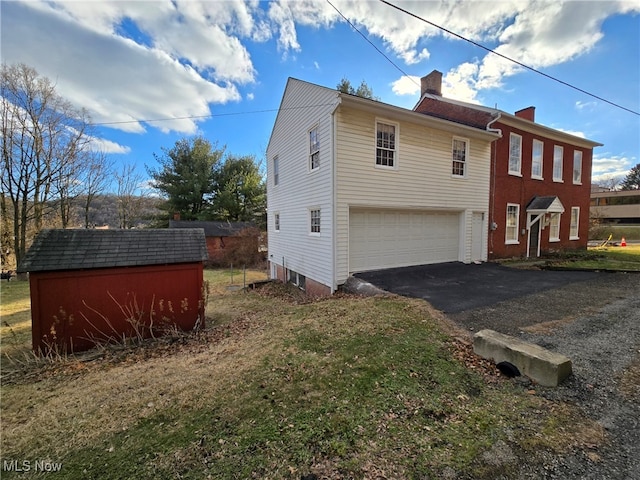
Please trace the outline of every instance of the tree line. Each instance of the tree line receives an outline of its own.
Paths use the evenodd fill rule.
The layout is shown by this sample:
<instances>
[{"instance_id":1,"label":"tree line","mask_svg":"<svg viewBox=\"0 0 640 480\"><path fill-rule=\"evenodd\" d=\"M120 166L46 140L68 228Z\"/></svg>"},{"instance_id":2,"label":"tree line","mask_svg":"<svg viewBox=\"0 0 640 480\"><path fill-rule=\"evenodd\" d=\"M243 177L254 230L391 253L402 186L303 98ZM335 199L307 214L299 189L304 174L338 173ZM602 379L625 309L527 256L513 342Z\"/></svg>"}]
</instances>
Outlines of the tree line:
<instances>
[{"instance_id":1,"label":"tree line","mask_svg":"<svg viewBox=\"0 0 640 480\"><path fill-rule=\"evenodd\" d=\"M266 204L266 188L256 159L252 156L234 156L201 137L179 140L171 149L162 149L161 155L154 155L161 168L146 167L155 196L142 188L145 180L137 171L135 165L126 164L116 168L109 156L97 147L96 132L87 111L75 107L56 92L55 84L26 64L2 65L0 75L0 173L0 232L0 244L3 267L19 264L34 237L44 228L90 228L94 226L95 202L106 197L114 199L119 229L139 226L141 218L150 211L148 199L159 205L162 213L154 222L154 226L165 226L176 212L184 219L213 220L251 220L262 226Z\"/></svg>"}]
</instances>

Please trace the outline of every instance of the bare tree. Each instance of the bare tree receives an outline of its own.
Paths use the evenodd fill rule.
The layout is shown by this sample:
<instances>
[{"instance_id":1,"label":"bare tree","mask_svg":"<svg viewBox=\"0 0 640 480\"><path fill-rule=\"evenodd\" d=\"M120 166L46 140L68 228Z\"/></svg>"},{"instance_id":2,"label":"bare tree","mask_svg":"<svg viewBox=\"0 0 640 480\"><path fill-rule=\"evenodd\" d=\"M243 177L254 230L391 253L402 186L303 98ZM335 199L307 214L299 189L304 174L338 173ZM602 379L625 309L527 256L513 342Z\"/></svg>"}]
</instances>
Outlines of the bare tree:
<instances>
[{"instance_id":1,"label":"bare tree","mask_svg":"<svg viewBox=\"0 0 640 480\"><path fill-rule=\"evenodd\" d=\"M55 86L47 78L39 76L34 69L23 64L9 65L3 64L1 68L0 100L1 130L0 134L2 143L0 164L2 192L6 199L4 211L13 218L13 248L17 265L24 255L30 238L43 228L43 223L48 211L57 204L52 199L59 200L65 189L64 185L70 186L77 171L77 163L82 161L85 152L89 149L90 123L86 112L75 108L56 93Z\"/></svg>"},{"instance_id":2,"label":"bare tree","mask_svg":"<svg viewBox=\"0 0 640 480\"><path fill-rule=\"evenodd\" d=\"M84 203L83 201L84 223L85 228L89 228L90 223L89 218L90 208L92 203L96 196L104 192L109 182L112 171L113 165L104 152L96 151L90 158L82 178L83 184Z\"/></svg>"},{"instance_id":3,"label":"bare tree","mask_svg":"<svg viewBox=\"0 0 640 480\"><path fill-rule=\"evenodd\" d=\"M135 219L139 216L142 206L142 197L137 193L140 193L140 185L143 179L141 175L136 172L135 164L125 164L120 171L114 173L117 186L119 228L133 228Z\"/></svg>"}]
</instances>

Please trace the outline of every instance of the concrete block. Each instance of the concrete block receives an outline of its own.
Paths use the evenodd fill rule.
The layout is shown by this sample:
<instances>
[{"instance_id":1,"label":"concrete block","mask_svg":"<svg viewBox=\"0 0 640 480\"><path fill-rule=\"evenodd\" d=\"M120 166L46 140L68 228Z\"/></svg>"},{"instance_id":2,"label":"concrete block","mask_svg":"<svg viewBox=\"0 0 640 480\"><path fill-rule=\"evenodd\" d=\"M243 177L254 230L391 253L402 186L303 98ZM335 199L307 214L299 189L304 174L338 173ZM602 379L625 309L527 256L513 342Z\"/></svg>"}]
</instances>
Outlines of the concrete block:
<instances>
[{"instance_id":1,"label":"concrete block","mask_svg":"<svg viewBox=\"0 0 640 480\"><path fill-rule=\"evenodd\" d=\"M473 338L474 352L484 358L492 360L496 363L504 361L510 362L518 368L522 374L527 376L541 385L553 387L557 386L572 373L572 367L571 360L566 356L552 352L537 345L522 341L516 338L491 330L486 329L476 333Z\"/></svg>"}]
</instances>

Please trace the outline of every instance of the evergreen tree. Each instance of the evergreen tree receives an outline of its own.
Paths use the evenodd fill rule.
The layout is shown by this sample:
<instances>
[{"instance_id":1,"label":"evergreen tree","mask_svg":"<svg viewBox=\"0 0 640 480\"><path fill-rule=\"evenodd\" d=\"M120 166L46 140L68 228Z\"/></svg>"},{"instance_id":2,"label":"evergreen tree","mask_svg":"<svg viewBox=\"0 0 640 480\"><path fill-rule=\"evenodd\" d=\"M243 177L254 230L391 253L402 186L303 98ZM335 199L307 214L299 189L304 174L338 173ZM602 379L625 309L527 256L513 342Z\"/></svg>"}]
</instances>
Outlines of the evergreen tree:
<instances>
[{"instance_id":1,"label":"evergreen tree","mask_svg":"<svg viewBox=\"0 0 640 480\"><path fill-rule=\"evenodd\" d=\"M217 219L231 221L250 221L262 225L266 206L266 185L260 173L258 164L253 156L237 156L229 155L217 171L214 178L214 194L211 205L213 216Z\"/></svg>"},{"instance_id":2,"label":"evergreen tree","mask_svg":"<svg viewBox=\"0 0 640 480\"><path fill-rule=\"evenodd\" d=\"M147 170L152 179L151 186L163 194L167 201L166 208L169 214L179 213L184 220L190 220L201 219L209 198L214 192L217 167L224 152L224 148L219 148L202 137L178 140L171 149L163 148L163 155L154 155L161 167L158 171L147 166Z\"/></svg>"},{"instance_id":3,"label":"evergreen tree","mask_svg":"<svg viewBox=\"0 0 640 480\"><path fill-rule=\"evenodd\" d=\"M636 190L640 189L640 163L633 167L622 182L621 187L622 190Z\"/></svg>"}]
</instances>

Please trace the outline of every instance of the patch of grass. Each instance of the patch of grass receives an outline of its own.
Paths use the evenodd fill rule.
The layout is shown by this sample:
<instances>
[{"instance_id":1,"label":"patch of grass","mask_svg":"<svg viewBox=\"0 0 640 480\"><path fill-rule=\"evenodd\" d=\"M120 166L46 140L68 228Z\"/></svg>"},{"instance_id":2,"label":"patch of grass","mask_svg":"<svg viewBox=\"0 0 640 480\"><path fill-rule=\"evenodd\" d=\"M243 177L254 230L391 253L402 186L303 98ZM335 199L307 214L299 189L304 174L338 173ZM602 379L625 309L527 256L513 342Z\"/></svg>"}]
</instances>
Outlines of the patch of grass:
<instances>
[{"instance_id":1,"label":"patch of grass","mask_svg":"<svg viewBox=\"0 0 640 480\"><path fill-rule=\"evenodd\" d=\"M529 440L544 428L545 439L557 446L580 447L579 442L562 439L566 411L550 408L551 403L506 381L491 383L456 359L451 339L423 301L400 298L365 298L339 296L313 302L303 301L296 289L274 284L256 292L230 292L210 297L208 330L222 334L214 336L204 332L192 341L152 357L130 355L115 363L100 361L72 364L46 376L2 387L2 459L31 460L44 458L63 463L62 471L52 478L185 478L269 478L274 479L297 478L309 473L328 478L439 478L452 469L464 476L489 479L515 468L515 458L498 464L481 460L498 440L525 457L550 446ZM574 429L591 428L590 422L572 417ZM221 309L225 315L220 323L217 315ZM33 472L18 477L33 478Z\"/></svg>"},{"instance_id":2,"label":"patch of grass","mask_svg":"<svg viewBox=\"0 0 640 480\"><path fill-rule=\"evenodd\" d=\"M640 271L640 245L633 245L622 247L596 247L590 248L585 252L575 252L568 254L558 254L553 259L548 261L547 264L556 268L565 268L595 270L628 271Z\"/></svg>"},{"instance_id":3,"label":"patch of grass","mask_svg":"<svg viewBox=\"0 0 640 480\"><path fill-rule=\"evenodd\" d=\"M21 355L30 351L31 345L31 322L29 282L13 280L13 281L0 283L0 350L2 353L2 359L5 360L7 355Z\"/></svg>"},{"instance_id":4,"label":"patch of grass","mask_svg":"<svg viewBox=\"0 0 640 480\"><path fill-rule=\"evenodd\" d=\"M601 224L592 228L588 237L593 240L601 240L603 241L612 235L612 242L620 242L623 237L628 241L633 240L640 240L640 225L613 225Z\"/></svg>"},{"instance_id":5,"label":"patch of grass","mask_svg":"<svg viewBox=\"0 0 640 480\"><path fill-rule=\"evenodd\" d=\"M268 279L266 272L254 270L232 269L204 269L204 280L209 282L210 292L211 295L224 295L236 290L238 290L232 287L242 287L251 283Z\"/></svg>"}]
</instances>

